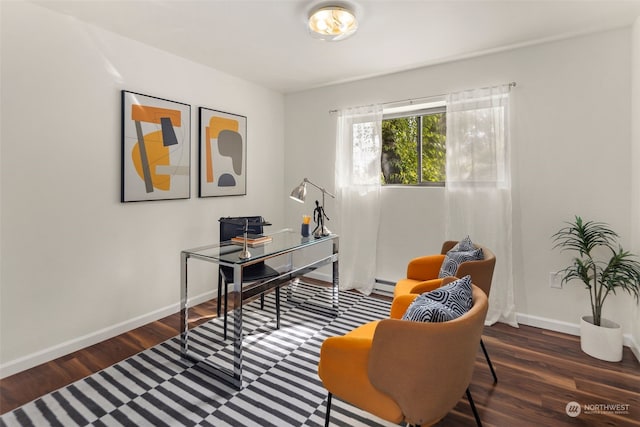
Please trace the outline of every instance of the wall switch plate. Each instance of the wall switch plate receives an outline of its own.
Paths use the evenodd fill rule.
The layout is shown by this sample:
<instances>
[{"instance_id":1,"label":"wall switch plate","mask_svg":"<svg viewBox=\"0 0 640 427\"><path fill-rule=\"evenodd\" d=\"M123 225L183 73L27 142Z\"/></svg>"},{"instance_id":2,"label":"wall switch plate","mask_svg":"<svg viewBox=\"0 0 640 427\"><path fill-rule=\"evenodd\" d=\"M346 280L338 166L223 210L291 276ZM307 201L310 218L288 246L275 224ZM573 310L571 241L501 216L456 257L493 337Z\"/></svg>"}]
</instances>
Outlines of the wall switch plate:
<instances>
[{"instance_id":1,"label":"wall switch plate","mask_svg":"<svg viewBox=\"0 0 640 427\"><path fill-rule=\"evenodd\" d=\"M552 288L562 289L562 274L558 272L550 272L549 275L549 286Z\"/></svg>"}]
</instances>

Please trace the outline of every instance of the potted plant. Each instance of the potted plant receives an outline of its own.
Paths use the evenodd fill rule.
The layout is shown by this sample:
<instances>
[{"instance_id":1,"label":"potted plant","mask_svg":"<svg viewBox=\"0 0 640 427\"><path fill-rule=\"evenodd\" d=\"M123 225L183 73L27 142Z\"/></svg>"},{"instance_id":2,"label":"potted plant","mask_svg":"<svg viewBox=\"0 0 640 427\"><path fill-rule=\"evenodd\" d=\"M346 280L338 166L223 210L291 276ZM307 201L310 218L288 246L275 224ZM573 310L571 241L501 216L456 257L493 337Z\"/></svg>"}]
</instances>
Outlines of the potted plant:
<instances>
[{"instance_id":1,"label":"potted plant","mask_svg":"<svg viewBox=\"0 0 640 427\"><path fill-rule=\"evenodd\" d=\"M622 331L618 324L602 317L602 308L607 297L619 290L634 296L637 303L640 297L640 263L635 255L623 249L617 242L619 236L604 222L584 221L577 215L573 222L567 222L565 226L552 236L555 243L554 249L559 248L563 251L570 251L575 253L572 264L559 272L562 276L562 284L576 279L582 281L589 291L592 315L581 317L581 347L583 352L600 359L610 361L620 361L622 357Z\"/></svg>"}]
</instances>

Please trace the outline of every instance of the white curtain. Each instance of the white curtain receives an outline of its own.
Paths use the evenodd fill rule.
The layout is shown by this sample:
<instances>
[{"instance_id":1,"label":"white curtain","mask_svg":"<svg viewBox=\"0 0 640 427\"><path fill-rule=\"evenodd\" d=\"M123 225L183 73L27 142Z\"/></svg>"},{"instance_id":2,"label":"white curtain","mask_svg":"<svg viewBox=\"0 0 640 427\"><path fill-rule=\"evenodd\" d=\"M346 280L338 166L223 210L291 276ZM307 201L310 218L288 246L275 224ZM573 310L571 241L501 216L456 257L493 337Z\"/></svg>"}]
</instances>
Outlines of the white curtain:
<instances>
[{"instance_id":1,"label":"white curtain","mask_svg":"<svg viewBox=\"0 0 640 427\"><path fill-rule=\"evenodd\" d=\"M496 254L496 264L492 284L486 323L491 324L500 321L517 327L514 299L512 261L512 209L509 122L510 116L510 85L466 91L449 95L447 99L446 172L446 235L448 239L459 240L469 235L472 241L486 246Z\"/></svg>"},{"instance_id":2,"label":"white curtain","mask_svg":"<svg viewBox=\"0 0 640 427\"><path fill-rule=\"evenodd\" d=\"M380 214L381 136L382 106L366 106L338 111L337 128L335 178L337 193L338 220L340 237L339 266L340 289L357 289L368 295L373 289L375 280L378 231Z\"/></svg>"}]
</instances>

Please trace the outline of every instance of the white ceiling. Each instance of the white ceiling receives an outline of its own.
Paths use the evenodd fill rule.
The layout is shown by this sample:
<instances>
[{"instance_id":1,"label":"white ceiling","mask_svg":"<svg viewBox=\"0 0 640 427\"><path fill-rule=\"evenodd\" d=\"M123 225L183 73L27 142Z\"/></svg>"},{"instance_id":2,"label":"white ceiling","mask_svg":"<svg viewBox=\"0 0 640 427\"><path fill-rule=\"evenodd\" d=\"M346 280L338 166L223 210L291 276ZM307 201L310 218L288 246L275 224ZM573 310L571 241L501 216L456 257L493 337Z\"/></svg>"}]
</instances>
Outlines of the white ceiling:
<instances>
[{"instance_id":1,"label":"white ceiling","mask_svg":"<svg viewBox=\"0 0 640 427\"><path fill-rule=\"evenodd\" d=\"M335 83L354 80L555 39L631 25L640 14L640 1L546 0L531 1L511 0L496 1L476 0L421 0L355 0L361 27L353 37L339 42L325 42L308 36L305 22L308 11L317 0L34 0L33 2L133 39L284 93L293 92Z\"/></svg>"}]
</instances>

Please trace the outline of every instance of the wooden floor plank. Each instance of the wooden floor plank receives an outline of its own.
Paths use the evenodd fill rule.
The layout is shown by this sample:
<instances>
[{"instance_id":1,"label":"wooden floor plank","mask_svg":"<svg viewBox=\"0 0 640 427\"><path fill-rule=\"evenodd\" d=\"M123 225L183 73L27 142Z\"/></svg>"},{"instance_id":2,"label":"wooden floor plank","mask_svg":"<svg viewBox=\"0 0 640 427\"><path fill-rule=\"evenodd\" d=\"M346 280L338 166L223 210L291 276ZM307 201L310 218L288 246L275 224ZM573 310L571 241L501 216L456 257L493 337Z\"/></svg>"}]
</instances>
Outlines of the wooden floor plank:
<instances>
[{"instance_id":1,"label":"wooden floor plank","mask_svg":"<svg viewBox=\"0 0 640 427\"><path fill-rule=\"evenodd\" d=\"M614 363L593 359L581 351L578 337L526 326L515 328L502 324L485 327L483 339L500 380L495 385L482 351L478 351L473 378L470 388L484 426L554 426L599 426L640 427L640 365L629 349L625 348L622 362ZM119 336L4 379L0 381L0 413L4 413L47 393L57 389L177 335L179 331L180 315L175 314ZM574 419L566 414L566 405L573 400L581 405L617 404L628 405L628 413L616 414L612 412L581 414ZM437 426L452 427L474 425L475 421L466 397L462 396L460 402ZM216 306L213 300L190 310L190 328L215 317Z\"/></svg>"}]
</instances>

